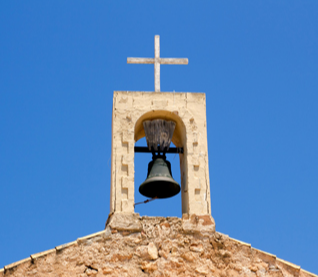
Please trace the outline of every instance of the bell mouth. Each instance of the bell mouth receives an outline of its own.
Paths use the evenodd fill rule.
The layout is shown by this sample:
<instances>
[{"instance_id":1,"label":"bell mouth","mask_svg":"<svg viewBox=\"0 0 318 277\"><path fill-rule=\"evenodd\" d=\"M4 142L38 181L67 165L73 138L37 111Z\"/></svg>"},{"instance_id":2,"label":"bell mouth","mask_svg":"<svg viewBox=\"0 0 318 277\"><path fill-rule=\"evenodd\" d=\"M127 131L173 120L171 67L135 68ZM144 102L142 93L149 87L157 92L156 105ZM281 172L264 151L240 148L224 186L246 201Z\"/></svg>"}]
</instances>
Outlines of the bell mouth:
<instances>
[{"instance_id":1,"label":"bell mouth","mask_svg":"<svg viewBox=\"0 0 318 277\"><path fill-rule=\"evenodd\" d=\"M164 176L160 176L162 177L156 176L158 177L153 177L148 179L140 185L139 190L140 193L145 196L149 198L167 198L172 197L176 195L180 192L180 187L178 183L171 178L166 177Z\"/></svg>"},{"instance_id":2,"label":"bell mouth","mask_svg":"<svg viewBox=\"0 0 318 277\"><path fill-rule=\"evenodd\" d=\"M180 186L172 177L171 169L171 165L169 161L167 161L165 155L153 155L152 160L148 165L148 170L147 179L141 184L139 188L139 192L143 195L149 198L168 198L174 196L180 192Z\"/></svg>"}]
</instances>

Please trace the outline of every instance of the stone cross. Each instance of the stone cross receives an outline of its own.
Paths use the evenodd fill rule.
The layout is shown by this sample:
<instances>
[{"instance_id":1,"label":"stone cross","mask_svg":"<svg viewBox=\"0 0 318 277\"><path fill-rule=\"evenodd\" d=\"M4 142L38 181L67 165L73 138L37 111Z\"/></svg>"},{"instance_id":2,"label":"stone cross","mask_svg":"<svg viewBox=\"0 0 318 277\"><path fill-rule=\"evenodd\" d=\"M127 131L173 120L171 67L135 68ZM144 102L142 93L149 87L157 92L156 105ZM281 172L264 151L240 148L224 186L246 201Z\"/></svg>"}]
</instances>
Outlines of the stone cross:
<instances>
[{"instance_id":1,"label":"stone cross","mask_svg":"<svg viewBox=\"0 0 318 277\"><path fill-rule=\"evenodd\" d=\"M160 37L161 36L157 35L155 36L154 51L155 57L153 58L127 58L127 63L130 64L154 64L154 74L155 92L160 92L160 64L184 64L184 65L188 64L188 59L186 58L160 58Z\"/></svg>"}]
</instances>

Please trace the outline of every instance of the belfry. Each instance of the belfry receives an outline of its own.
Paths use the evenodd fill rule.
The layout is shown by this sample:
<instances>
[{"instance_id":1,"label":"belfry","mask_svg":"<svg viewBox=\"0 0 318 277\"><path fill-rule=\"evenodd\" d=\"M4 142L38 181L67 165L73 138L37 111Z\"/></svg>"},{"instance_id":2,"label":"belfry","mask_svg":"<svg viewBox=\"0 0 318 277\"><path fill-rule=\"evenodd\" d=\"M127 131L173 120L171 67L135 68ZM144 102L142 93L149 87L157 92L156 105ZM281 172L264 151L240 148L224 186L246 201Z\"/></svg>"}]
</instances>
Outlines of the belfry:
<instances>
[{"instance_id":1,"label":"belfry","mask_svg":"<svg viewBox=\"0 0 318 277\"><path fill-rule=\"evenodd\" d=\"M207 147L206 110L205 93L182 93L160 92L160 64L188 64L188 59L159 58L159 36L155 36L155 58L128 58L127 63L154 63L155 87L155 92L143 92L115 91L113 101L112 132L112 165L111 182L111 212L118 213L134 213L134 148L135 142L146 135L149 151L154 150L159 145L161 152L165 151L163 145L160 146L160 138L166 145L166 151L169 150L170 140L178 148L183 150L179 153L181 176L182 214L211 215L210 192ZM156 137L155 143L151 138L152 147L149 143L149 138L145 132L146 122L150 123L159 120L164 123L173 122L174 126L171 137L167 137L167 130L162 129L153 130L159 124L153 124L152 131ZM165 187L163 184L162 190L164 194ZM162 139L162 134L168 139Z\"/></svg>"}]
</instances>

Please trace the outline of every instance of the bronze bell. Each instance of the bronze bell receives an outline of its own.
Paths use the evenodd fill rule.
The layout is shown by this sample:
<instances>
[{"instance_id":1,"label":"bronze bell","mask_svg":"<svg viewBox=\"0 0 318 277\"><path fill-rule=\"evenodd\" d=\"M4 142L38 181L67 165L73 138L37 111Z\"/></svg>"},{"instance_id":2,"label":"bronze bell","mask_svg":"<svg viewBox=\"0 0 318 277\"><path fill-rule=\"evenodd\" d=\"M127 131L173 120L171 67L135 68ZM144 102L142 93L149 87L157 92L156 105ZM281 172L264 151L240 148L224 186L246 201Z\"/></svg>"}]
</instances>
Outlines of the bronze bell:
<instances>
[{"instance_id":1,"label":"bronze bell","mask_svg":"<svg viewBox=\"0 0 318 277\"><path fill-rule=\"evenodd\" d=\"M152 161L148 165L148 172L146 180L141 184L139 188L139 192L143 195L150 198L166 198L174 196L180 192L180 186L172 177L171 169L171 165L169 161L167 161L165 155L153 155Z\"/></svg>"}]
</instances>

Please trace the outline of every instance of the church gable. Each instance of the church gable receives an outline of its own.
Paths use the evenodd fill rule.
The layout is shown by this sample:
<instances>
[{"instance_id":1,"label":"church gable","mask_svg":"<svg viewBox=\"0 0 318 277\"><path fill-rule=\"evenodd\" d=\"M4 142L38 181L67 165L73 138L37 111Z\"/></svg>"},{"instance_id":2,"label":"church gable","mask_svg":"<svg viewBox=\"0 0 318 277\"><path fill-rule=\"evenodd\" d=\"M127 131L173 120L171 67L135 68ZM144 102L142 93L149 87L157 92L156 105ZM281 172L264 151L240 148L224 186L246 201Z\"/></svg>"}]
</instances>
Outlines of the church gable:
<instances>
[{"instance_id":1,"label":"church gable","mask_svg":"<svg viewBox=\"0 0 318 277\"><path fill-rule=\"evenodd\" d=\"M275 256L253 248L248 244L238 241L220 233L214 231L214 221L209 215L197 216L186 216L182 218L140 217L135 214L114 214L109 219L105 230L79 239L73 242L59 246L54 249L33 255L24 260L7 266L0 271L0 277L37 276L157 276L212 276L216 277L235 276L289 276L314 277L315 275L303 270L298 266L279 259Z\"/></svg>"}]
</instances>

